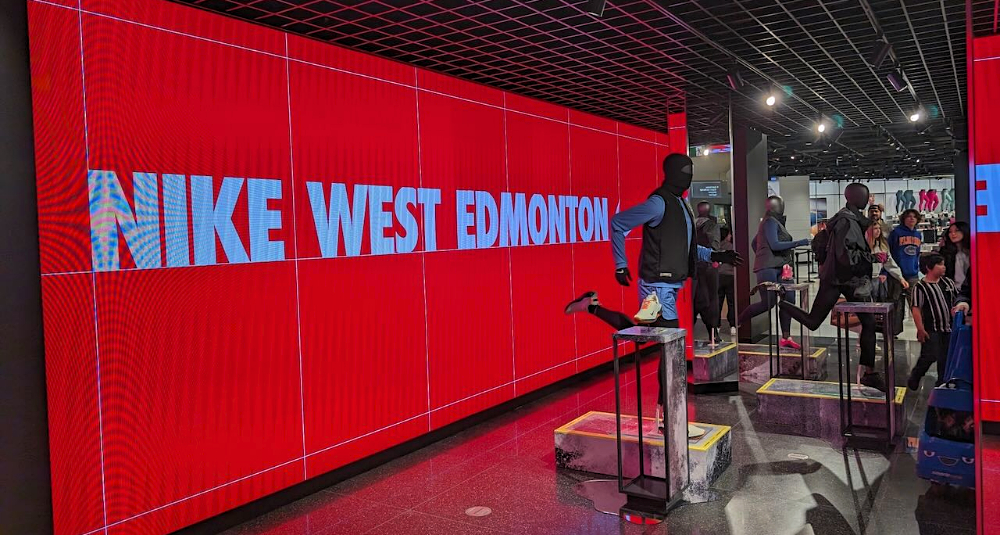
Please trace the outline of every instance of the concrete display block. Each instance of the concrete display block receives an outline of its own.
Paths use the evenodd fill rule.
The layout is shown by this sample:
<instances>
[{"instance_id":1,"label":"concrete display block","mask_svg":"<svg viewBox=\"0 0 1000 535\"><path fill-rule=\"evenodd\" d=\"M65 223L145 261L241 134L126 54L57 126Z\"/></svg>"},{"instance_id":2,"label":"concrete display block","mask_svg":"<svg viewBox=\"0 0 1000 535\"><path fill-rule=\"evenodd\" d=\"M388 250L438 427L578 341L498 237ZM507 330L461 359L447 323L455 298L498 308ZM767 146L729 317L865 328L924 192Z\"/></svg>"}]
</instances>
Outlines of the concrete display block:
<instances>
[{"instance_id":1,"label":"concrete display block","mask_svg":"<svg viewBox=\"0 0 1000 535\"><path fill-rule=\"evenodd\" d=\"M694 355L692 361L692 378L695 383L716 381L721 380L735 373L738 368L738 348L736 343L727 342L711 345L706 341L695 340L694 345Z\"/></svg>"},{"instance_id":2,"label":"concrete display block","mask_svg":"<svg viewBox=\"0 0 1000 535\"><path fill-rule=\"evenodd\" d=\"M617 477L616 417L614 413L591 411L555 430L555 458L557 467ZM705 490L727 469L731 462L730 426L691 422L707 432L700 437L688 439L690 475L690 489L695 490ZM654 418L643 418L644 449L643 453L648 474L659 477L665 477L664 448L663 435L657 430ZM622 450L623 464L626 468L638 466L639 447L637 417L622 415ZM637 473L625 473L626 477L635 477Z\"/></svg>"},{"instance_id":3,"label":"concrete display block","mask_svg":"<svg viewBox=\"0 0 1000 535\"><path fill-rule=\"evenodd\" d=\"M807 381L794 379L774 378L765 383L757 392L759 414L762 420L784 432L833 440L842 436L841 431L839 386L837 382ZM886 429L885 394L873 388L852 384L852 399L851 408L855 427L864 427L880 429ZM894 402L897 422L903 422L905 388L897 387Z\"/></svg>"},{"instance_id":4,"label":"concrete display block","mask_svg":"<svg viewBox=\"0 0 1000 535\"><path fill-rule=\"evenodd\" d=\"M763 384L770 380L769 352L767 344L739 344L738 352L739 356L739 381L757 384ZM776 360L776 374L785 375L796 377L802 377L802 355L800 350L776 347L779 356ZM826 363L828 353L826 348L814 348L806 357L806 379L815 380L823 380L827 378Z\"/></svg>"}]
</instances>

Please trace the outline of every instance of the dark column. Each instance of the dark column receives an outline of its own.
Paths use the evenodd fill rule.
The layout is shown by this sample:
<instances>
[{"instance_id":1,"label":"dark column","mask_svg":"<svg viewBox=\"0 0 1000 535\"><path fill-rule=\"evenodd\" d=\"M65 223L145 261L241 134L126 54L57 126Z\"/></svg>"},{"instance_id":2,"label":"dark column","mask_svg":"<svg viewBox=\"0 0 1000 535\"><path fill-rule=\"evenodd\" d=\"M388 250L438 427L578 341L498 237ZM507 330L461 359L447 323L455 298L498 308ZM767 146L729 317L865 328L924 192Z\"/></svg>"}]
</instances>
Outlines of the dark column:
<instances>
[{"instance_id":1,"label":"dark column","mask_svg":"<svg viewBox=\"0 0 1000 535\"><path fill-rule=\"evenodd\" d=\"M954 179L955 217L957 221L964 221L972 223L972 216L970 210L970 191L971 189L969 181L969 153L964 150L955 155L954 160Z\"/></svg>"},{"instance_id":2,"label":"dark column","mask_svg":"<svg viewBox=\"0 0 1000 535\"><path fill-rule=\"evenodd\" d=\"M731 113L730 117L732 152L732 214L735 249L746 259L743 265L735 269L737 313L750 305L749 291L757 282L752 270L754 254L749 244L756 233L761 214L767 195L768 168L767 161L767 139L765 135L738 122ZM768 316L762 313L749 324L740 325L738 335L740 340L754 340L766 333Z\"/></svg>"},{"instance_id":3,"label":"dark column","mask_svg":"<svg viewBox=\"0 0 1000 535\"><path fill-rule=\"evenodd\" d=\"M0 450L0 534L43 534L52 532L47 423L46 414L44 353L43 349L36 193L33 145L27 23L27 2L23 1L0 2L0 93L4 101L0 108L0 161L4 164L0 177L0 303L0 420L2 424Z\"/></svg>"}]
</instances>

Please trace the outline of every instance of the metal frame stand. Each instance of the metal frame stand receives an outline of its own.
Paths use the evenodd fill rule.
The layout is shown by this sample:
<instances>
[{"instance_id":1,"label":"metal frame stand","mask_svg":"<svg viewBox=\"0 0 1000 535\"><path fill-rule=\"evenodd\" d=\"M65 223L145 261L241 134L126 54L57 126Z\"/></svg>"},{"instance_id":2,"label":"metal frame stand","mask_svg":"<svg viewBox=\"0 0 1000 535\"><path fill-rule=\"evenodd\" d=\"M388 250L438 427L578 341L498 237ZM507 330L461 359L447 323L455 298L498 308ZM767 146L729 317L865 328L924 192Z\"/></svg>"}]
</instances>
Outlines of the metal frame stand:
<instances>
[{"instance_id":1,"label":"metal frame stand","mask_svg":"<svg viewBox=\"0 0 1000 535\"><path fill-rule=\"evenodd\" d=\"M836 305L833 312L838 317L837 334L838 374L840 401L840 425L842 435L849 440L857 438L867 439L876 438L881 434L858 433L853 421L851 384L853 384L850 357L851 348L850 341L850 331L847 327L847 321L850 314L866 313L882 317L883 350L884 354L883 360L886 390L886 426L885 430L886 438L885 446L891 448L895 446L897 427L895 416L895 398L896 394L895 377L893 317L893 303L842 302Z\"/></svg>"},{"instance_id":2,"label":"metal frame stand","mask_svg":"<svg viewBox=\"0 0 1000 535\"><path fill-rule=\"evenodd\" d=\"M781 377L780 348L777 341L781 335L774 336L774 325L780 325L780 308L777 303L768 313L769 326L768 331L769 365L769 372L770 378ZM807 380L807 357L811 352L811 334L800 322L801 368L801 380ZM793 291L797 293L799 306L808 311L810 304L810 285L806 283L780 283L786 292ZM778 363L777 368L778 373L775 373L775 356L777 356Z\"/></svg>"},{"instance_id":3,"label":"metal frame stand","mask_svg":"<svg viewBox=\"0 0 1000 535\"><path fill-rule=\"evenodd\" d=\"M618 490L628 498L620 516L633 515L662 520L670 509L681 499L690 482L687 422L687 385L685 349L686 333L684 329L636 326L616 332L612 337L617 429L616 434L617 446ZM661 343L661 354L658 379L663 381L664 399L659 400L663 407L664 434L663 438L665 473L663 477L648 473L644 458L645 444L643 425L640 346L644 343ZM626 481L622 453L622 432L621 427L622 413L619 353L618 344L623 341L635 343L636 396L637 401L639 468L638 475Z\"/></svg>"}]
</instances>

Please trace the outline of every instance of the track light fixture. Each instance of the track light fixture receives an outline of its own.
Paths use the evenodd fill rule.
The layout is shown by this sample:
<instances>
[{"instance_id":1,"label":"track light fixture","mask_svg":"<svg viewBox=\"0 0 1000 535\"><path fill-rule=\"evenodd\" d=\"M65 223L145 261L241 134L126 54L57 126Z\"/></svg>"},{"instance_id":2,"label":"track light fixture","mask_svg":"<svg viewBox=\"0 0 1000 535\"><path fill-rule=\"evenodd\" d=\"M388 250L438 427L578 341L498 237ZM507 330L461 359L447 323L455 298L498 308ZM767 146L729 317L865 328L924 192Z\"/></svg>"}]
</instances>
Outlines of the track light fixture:
<instances>
[{"instance_id":1,"label":"track light fixture","mask_svg":"<svg viewBox=\"0 0 1000 535\"><path fill-rule=\"evenodd\" d=\"M910 114L909 119L912 122L916 122L920 121L922 117L922 112L918 109L916 109Z\"/></svg>"},{"instance_id":2,"label":"track light fixture","mask_svg":"<svg viewBox=\"0 0 1000 535\"><path fill-rule=\"evenodd\" d=\"M606 6L606 0L588 0L586 6L585 11L590 14L598 18L602 17Z\"/></svg>"},{"instance_id":3,"label":"track light fixture","mask_svg":"<svg viewBox=\"0 0 1000 535\"><path fill-rule=\"evenodd\" d=\"M875 69L879 69L892 50L892 45L880 39L875 41L871 51L867 59L870 65Z\"/></svg>"},{"instance_id":4,"label":"track light fixture","mask_svg":"<svg viewBox=\"0 0 1000 535\"><path fill-rule=\"evenodd\" d=\"M745 84L740 71L737 66L732 66L727 72L727 81L732 90L738 90L744 86Z\"/></svg>"},{"instance_id":5,"label":"track light fixture","mask_svg":"<svg viewBox=\"0 0 1000 535\"><path fill-rule=\"evenodd\" d=\"M886 77L889 82L896 91L899 92L905 90L908 86L908 85L904 78L902 70L898 67L894 67Z\"/></svg>"},{"instance_id":6,"label":"track light fixture","mask_svg":"<svg viewBox=\"0 0 1000 535\"><path fill-rule=\"evenodd\" d=\"M826 124L822 122L820 122L817 127L817 130L821 133L825 132L826 130Z\"/></svg>"},{"instance_id":7,"label":"track light fixture","mask_svg":"<svg viewBox=\"0 0 1000 535\"><path fill-rule=\"evenodd\" d=\"M765 101L766 105L770 106L774 106L776 102L776 97L772 94L773 95L768 95Z\"/></svg>"}]
</instances>

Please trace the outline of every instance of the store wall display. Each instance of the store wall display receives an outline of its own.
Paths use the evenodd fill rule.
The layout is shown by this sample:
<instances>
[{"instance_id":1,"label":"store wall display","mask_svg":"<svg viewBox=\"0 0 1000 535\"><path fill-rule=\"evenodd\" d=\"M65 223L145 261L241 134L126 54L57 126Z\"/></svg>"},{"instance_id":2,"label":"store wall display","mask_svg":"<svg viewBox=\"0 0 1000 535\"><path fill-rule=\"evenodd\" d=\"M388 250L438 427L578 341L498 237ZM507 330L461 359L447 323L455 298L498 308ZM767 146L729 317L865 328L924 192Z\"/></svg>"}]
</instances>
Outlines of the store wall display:
<instances>
[{"instance_id":1,"label":"store wall display","mask_svg":"<svg viewBox=\"0 0 1000 535\"><path fill-rule=\"evenodd\" d=\"M375 453L609 360L610 332L579 327L561 309L582 288L595 288L610 308L631 307L637 298L615 284L608 240L608 216L643 199L661 182L660 162L674 144L683 148L683 122L665 135L159 0L85 0L28 1L55 533L167 533ZM629 237L630 256L638 250L638 234Z\"/></svg>"},{"instance_id":2,"label":"store wall display","mask_svg":"<svg viewBox=\"0 0 1000 535\"><path fill-rule=\"evenodd\" d=\"M970 142L975 188L975 222L972 239L974 294L974 324L973 331L977 395L979 399L979 418L1000 423L1000 333L995 327L996 318L1000 316L1000 281L989 273L1000 263L1000 140L995 131L1000 115L1000 35L973 39L970 79Z\"/></svg>"}]
</instances>

